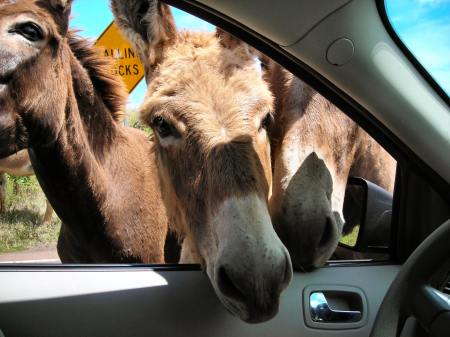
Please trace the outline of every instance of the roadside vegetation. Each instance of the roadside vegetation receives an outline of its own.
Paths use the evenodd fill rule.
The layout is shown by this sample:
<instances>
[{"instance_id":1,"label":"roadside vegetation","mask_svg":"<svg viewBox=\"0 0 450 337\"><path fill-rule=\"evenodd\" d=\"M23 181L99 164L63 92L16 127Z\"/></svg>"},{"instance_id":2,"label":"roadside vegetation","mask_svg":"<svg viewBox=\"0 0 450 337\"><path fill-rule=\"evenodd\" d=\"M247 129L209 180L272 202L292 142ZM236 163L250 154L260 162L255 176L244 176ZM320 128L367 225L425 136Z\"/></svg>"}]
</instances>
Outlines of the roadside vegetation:
<instances>
[{"instance_id":1,"label":"roadside vegetation","mask_svg":"<svg viewBox=\"0 0 450 337\"><path fill-rule=\"evenodd\" d=\"M128 110L126 114L127 118L126 116L125 122L128 126L139 129L145 132L150 135L151 133L152 135L152 129L140 121L138 112L135 110Z\"/></svg>"},{"instance_id":2,"label":"roadside vegetation","mask_svg":"<svg viewBox=\"0 0 450 337\"><path fill-rule=\"evenodd\" d=\"M51 223L44 225L41 224L46 207L46 199L35 177L15 177L7 175L6 194L6 211L0 214L0 253L11 252L37 247L55 246L60 228L60 221L54 213Z\"/></svg>"},{"instance_id":3,"label":"roadside vegetation","mask_svg":"<svg viewBox=\"0 0 450 337\"><path fill-rule=\"evenodd\" d=\"M340 242L348 246L352 247L356 246L359 232L360 225L356 226L355 226L353 230L348 234L344 236L341 237Z\"/></svg>"}]
</instances>

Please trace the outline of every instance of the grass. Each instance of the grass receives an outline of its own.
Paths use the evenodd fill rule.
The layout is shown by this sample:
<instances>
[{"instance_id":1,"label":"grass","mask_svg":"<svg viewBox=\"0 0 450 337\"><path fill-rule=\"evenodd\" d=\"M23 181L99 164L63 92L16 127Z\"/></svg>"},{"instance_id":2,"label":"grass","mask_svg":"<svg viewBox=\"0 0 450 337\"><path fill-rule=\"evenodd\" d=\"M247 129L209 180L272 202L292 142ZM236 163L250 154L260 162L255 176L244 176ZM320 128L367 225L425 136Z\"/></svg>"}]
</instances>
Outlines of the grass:
<instances>
[{"instance_id":1,"label":"grass","mask_svg":"<svg viewBox=\"0 0 450 337\"><path fill-rule=\"evenodd\" d=\"M348 246L352 247L356 246L360 226L358 225L356 226L355 226L352 232L347 235L341 237L340 242Z\"/></svg>"},{"instance_id":2,"label":"grass","mask_svg":"<svg viewBox=\"0 0 450 337\"><path fill-rule=\"evenodd\" d=\"M141 130L145 132L150 135L151 133L152 135L152 129L140 121L139 117L138 112L134 110L131 110L126 112L127 117L126 119L128 124L127 125Z\"/></svg>"},{"instance_id":3,"label":"grass","mask_svg":"<svg viewBox=\"0 0 450 337\"><path fill-rule=\"evenodd\" d=\"M42 220L46 207L46 199L35 177L14 177L7 175L6 206L6 212L0 214L0 253L11 252L37 247L54 246L57 240L60 228L60 221L54 213L51 223L45 225L41 225Z\"/></svg>"}]
</instances>

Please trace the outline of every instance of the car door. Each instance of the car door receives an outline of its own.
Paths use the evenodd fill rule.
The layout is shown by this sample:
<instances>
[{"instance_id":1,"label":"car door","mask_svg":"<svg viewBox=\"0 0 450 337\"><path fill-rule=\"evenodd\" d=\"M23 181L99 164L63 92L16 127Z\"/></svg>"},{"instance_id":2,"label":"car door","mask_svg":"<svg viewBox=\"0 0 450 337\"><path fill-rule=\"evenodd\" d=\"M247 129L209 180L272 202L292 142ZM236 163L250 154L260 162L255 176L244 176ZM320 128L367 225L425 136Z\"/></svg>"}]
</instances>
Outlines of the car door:
<instances>
[{"instance_id":1,"label":"car door","mask_svg":"<svg viewBox=\"0 0 450 337\"><path fill-rule=\"evenodd\" d=\"M403 262L419 243L435 228L450 216L446 196L450 195L449 183L425 164L420 155L415 154L375 118L369 116L355 95L353 100L324 80L317 72L308 54L302 58L311 62L309 66L294 59L305 50L315 52L314 48L301 48L304 41L296 41L286 37L284 45L273 42L291 32L257 30L258 20L252 21L253 6L237 1L168 2L219 25L260 48L317 89L358 122L395 156L398 162L389 250L380 260L366 259L330 261L323 267L308 273L295 272L291 284L282 295L279 312L273 320L259 324L247 324L228 313L216 296L205 273L196 265L88 265L4 264L0 266L0 336L74 336L259 336L369 336L376 314L385 294ZM331 22L348 1L333 1L333 7L323 11L303 29L314 34ZM282 17L272 6L266 7L261 3L261 11L267 13L273 10L273 16L268 15L265 24L269 27L272 19L275 27L282 20L295 23L298 8L285 9L295 17ZM379 87L381 93L391 89ZM326 308L326 316L319 311Z\"/></svg>"}]
</instances>

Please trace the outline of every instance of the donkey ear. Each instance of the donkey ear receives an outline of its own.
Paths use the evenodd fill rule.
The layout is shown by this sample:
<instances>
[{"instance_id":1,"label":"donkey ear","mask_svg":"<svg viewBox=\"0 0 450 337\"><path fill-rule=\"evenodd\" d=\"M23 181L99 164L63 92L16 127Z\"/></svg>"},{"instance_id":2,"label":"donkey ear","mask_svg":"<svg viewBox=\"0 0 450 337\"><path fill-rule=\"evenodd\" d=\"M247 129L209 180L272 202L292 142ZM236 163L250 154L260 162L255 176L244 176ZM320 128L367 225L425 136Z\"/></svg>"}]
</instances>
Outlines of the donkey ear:
<instances>
[{"instance_id":1,"label":"donkey ear","mask_svg":"<svg viewBox=\"0 0 450 337\"><path fill-rule=\"evenodd\" d=\"M261 59L262 53L257 50L233 35L217 27L216 30L216 35L218 38L222 47L231 51L237 55L244 59L247 58L251 58L255 63L256 68L260 71L265 69L262 69L263 64Z\"/></svg>"},{"instance_id":2,"label":"donkey ear","mask_svg":"<svg viewBox=\"0 0 450 337\"><path fill-rule=\"evenodd\" d=\"M236 47L244 45L245 43L231 34L217 27L216 30L216 35L219 39L220 42L222 46L228 49L235 49Z\"/></svg>"},{"instance_id":3,"label":"donkey ear","mask_svg":"<svg viewBox=\"0 0 450 337\"><path fill-rule=\"evenodd\" d=\"M232 51L233 53L237 53L244 57L245 54L248 57L254 58L258 58L260 53L255 49L244 42L238 38L229 33L224 31L217 27L216 30L216 35L219 39L220 43L224 48Z\"/></svg>"},{"instance_id":4,"label":"donkey ear","mask_svg":"<svg viewBox=\"0 0 450 337\"><path fill-rule=\"evenodd\" d=\"M72 0L49 0L50 4L56 9L63 9L67 7L67 6L71 4Z\"/></svg>"},{"instance_id":5,"label":"donkey ear","mask_svg":"<svg viewBox=\"0 0 450 337\"><path fill-rule=\"evenodd\" d=\"M133 44L146 68L146 71L152 70L162 59L165 49L176 42L177 36L176 28L172 14L168 5L161 3L156 0L112 0L111 4L116 23L125 36Z\"/></svg>"},{"instance_id":6,"label":"donkey ear","mask_svg":"<svg viewBox=\"0 0 450 337\"><path fill-rule=\"evenodd\" d=\"M69 19L71 11L71 7L73 0L49 0L45 1L41 1L41 3L49 8L52 15L59 28L60 33L65 36L68 30L69 26Z\"/></svg>"}]
</instances>

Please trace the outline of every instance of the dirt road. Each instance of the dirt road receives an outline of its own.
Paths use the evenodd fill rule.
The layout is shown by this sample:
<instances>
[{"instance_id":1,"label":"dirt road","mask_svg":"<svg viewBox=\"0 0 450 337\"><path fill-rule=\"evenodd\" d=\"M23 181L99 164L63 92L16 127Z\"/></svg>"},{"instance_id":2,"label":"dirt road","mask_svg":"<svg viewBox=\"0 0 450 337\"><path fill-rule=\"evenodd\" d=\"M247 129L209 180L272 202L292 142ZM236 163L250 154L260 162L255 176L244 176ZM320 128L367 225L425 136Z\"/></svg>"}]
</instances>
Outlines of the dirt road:
<instances>
[{"instance_id":1,"label":"dirt road","mask_svg":"<svg viewBox=\"0 0 450 337\"><path fill-rule=\"evenodd\" d=\"M57 254L56 247L44 247L42 248L35 248L27 250L16 252L0 254L0 263L53 263L57 264L61 263Z\"/></svg>"}]
</instances>

